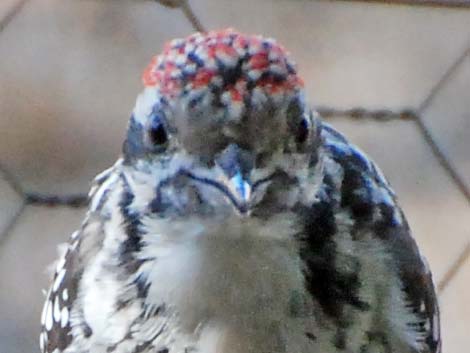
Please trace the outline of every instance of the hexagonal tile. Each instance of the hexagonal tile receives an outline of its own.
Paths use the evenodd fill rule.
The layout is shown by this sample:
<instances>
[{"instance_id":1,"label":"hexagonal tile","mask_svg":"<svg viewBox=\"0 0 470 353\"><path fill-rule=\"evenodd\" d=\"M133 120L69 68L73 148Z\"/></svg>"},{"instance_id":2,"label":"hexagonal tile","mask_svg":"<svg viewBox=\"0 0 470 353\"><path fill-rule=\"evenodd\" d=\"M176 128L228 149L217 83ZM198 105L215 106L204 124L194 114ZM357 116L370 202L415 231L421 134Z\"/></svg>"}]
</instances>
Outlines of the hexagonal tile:
<instances>
[{"instance_id":1,"label":"hexagonal tile","mask_svg":"<svg viewBox=\"0 0 470 353\"><path fill-rule=\"evenodd\" d=\"M240 0L236 1L204 0L193 0L191 4L204 25L210 29L232 26L246 32L260 33L276 38L290 50L297 61L310 95L315 103L344 109L359 106L370 108L386 107L391 108L415 107L423 101L431 88L466 46L470 37L470 12L452 9L421 7L397 6L364 2L294 0Z\"/></svg>"},{"instance_id":2,"label":"hexagonal tile","mask_svg":"<svg viewBox=\"0 0 470 353\"><path fill-rule=\"evenodd\" d=\"M40 314L44 298L41 290L47 288L49 284L49 277L46 273L46 267L52 263L57 257L57 245L66 241L74 229L78 227L85 211L81 210L63 208L49 209L50 208L28 206L16 225L0 247L0 276L2 284L0 294L1 311L0 322L0 352L16 353L31 352L37 352L39 348L38 339L40 324Z\"/></svg>"},{"instance_id":3,"label":"hexagonal tile","mask_svg":"<svg viewBox=\"0 0 470 353\"><path fill-rule=\"evenodd\" d=\"M370 156L374 159L390 181L398 196L400 203L404 210L418 244L430 263L436 284L440 281L445 273L470 239L470 207L465 198L455 186L452 180L440 166L413 121L396 121L384 123L369 120L355 121L343 118L336 118L329 121L346 135L350 140L359 146Z\"/></svg>"},{"instance_id":4,"label":"hexagonal tile","mask_svg":"<svg viewBox=\"0 0 470 353\"><path fill-rule=\"evenodd\" d=\"M114 161L119 154L128 119L137 95L142 89L140 78L143 70L154 54L161 51L164 41L189 34L193 30L180 10L172 10L151 1L104 1L44 0L28 2L19 14L0 35L0 54L2 58L0 65L0 130L6 132L0 141L0 153L3 163L21 180L25 189L44 192L61 193L86 191L91 178Z\"/></svg>"},{"instance_id":5,"label":"hexagonal tile","mask_svg":"<svg viewBox=\"0 0 470 353\"><path fill-rule=\"evenodd\" d=\"M470 101L468 98L470 90L470 50L466 58L453 74L448 79L434 98L422 113L424 121L431 131L432 134L449 159L461 178L470 190L470 160L469 156L470 150L469 144L470 140Z\"/></svg>"}]
</instances>

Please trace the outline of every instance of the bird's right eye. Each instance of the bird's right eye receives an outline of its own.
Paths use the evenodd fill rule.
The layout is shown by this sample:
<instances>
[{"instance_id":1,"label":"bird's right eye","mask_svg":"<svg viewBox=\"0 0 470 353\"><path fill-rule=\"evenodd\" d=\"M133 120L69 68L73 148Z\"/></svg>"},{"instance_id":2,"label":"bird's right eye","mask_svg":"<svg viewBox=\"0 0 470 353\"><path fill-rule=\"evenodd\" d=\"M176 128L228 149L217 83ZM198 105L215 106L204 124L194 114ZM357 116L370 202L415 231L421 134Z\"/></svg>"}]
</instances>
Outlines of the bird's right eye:
<instances>
[{"instance_id":1,"label":"bird's right eye","mask_svg":"<svg viewBox=\"0 0 470 353\"><path fill-rule=\"evenodd\" d=\"M166 127L164 123L161 119L157 118L155 118L152 122L148 130L148 139L150 144L154 147L161 148L161 147L165 147L168 142L169 139Z\"/></svg>"},{"instance_id":2,"label":"bird's right eye","mask_svg":"<svg viewBox=\"0 0 470 353\"><path fill-rule=\"evenodd\" d=\"M298 144L302 144L306 142L309 136L309 132L310 126L309 122L305 116L300 122L295 133L295 137L296 141Z\"/></svg>"}]
</instances>

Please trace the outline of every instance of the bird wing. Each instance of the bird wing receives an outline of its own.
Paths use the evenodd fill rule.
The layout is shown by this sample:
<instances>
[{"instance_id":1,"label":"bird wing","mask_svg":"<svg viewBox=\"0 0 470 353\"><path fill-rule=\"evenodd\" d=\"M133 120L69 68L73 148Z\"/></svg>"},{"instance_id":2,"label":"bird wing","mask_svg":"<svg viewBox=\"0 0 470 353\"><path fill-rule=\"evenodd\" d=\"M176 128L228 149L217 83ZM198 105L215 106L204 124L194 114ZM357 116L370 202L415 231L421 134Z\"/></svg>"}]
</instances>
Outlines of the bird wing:
<instances>
[{"instance_id":1,"label":"bird wing","mask_svg":"<svg viewBox=\"0 0 470 353\"><path fill-rule=\"evenodd\" d=\"M70 241L67 246L66 252L62 255L58 261L52 284L47 294L47 297L43 309L41 320L40 348L42 353L62 352L72 341L71 328L71 313L73 304L77 296L77 288L79 280L79 273L76 271L80 240L80 231L72 234Z\"/></svg>"},{"instance_id":2,"label":"bird wing","mask_svg":"<svg viewBox=\"0 0 470 353\"><path fill-rule=\"evenodd\" d=\"M424 258L420 255L405 218L387 181L379 170L359 149L352 145L339 133L327 124L323 123L322 130L323 146L324 178L317 202L309 209L304 211L308 214L302 238L301 256L306 266L305 277L309 292L322 309L324 314L336 323L338 328L333 342L339 350L349 340L348 333L354 322L361 322L361 318L377 322L377 327L384 327L399 332L399 339L408 343L413 352L440 353L439 314L431 274ZM364 351L368 351L366 346L376 340L387 349L390 332L369 331L364 339ZM369 311L382 306L386 324L380 323L384 318L373 318ZM384 293L384 298L371 299L370 292Z\"/></svg>"},{"instance_id":3,"label":"bird wing","mask_svg":"<svg viewBox=\"0 0 470 353\"><path fill-rule=\"evenodd\" d=\"M82 241L87 238L87 243L101 241L102 235L92 226L98 222L92 220L92 212L88 212L87 216L80 229L72 234L66 246L66 250L57 261L52 283L47 293L46 300L43 307L41 318L40 349L41 353L63 352L66 348L70 346L75 335L72 331L73 325L81 324L80 333L85 339L92 334L91 329L77 314L77 296L82 278L84 263L91 255L89 250L94 246L86 245L87 250L83 250ZM90 209L97 209L105 196L105 184L115 176L115 165L97 176L89 193Z\"/></svg>"},{"instance_id":4,"label":"bird wing","mask_svg":"<svg viewBox=\"0 0 470 353\"><path fill-rule=\"evenodd\" d=\"M90 200L88 213L80 229L71 236L65 254L60 257L42 313L40 341L41 353L57 353L67 351L88 352L92 347L101 346L110 351L127 351L131 345L137 353L156 348L160 349L160 342L173 334L168 328L173 318L162 303L145 303L148 286L138 269L147 262L134 256L139 243L138 221L129 209L132 198L118 169L121 162L119 160L115 166L98 175L90 192ZM113 223L115 218L120 219L122 223ZM110 212L119 213L111 217ZM121 242L123 236L127 239Z\"/></svg>"}]
</instances>

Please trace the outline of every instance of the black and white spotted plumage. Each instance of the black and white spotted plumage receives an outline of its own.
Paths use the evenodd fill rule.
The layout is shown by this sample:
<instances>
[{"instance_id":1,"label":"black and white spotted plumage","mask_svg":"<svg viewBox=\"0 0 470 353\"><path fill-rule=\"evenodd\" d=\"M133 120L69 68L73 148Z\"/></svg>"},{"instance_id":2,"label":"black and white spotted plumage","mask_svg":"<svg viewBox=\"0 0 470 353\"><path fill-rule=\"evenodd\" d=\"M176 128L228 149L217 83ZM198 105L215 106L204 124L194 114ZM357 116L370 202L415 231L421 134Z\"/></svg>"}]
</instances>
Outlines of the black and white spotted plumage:
<instances>
[{"instance_id":1,"label":"black and white spotted plumage","mask_svg":"<svg viewBox=\"0 0 470 353\"><path fill-rule=\"evenodd\" d=\"M196 85L207 78L207 73L191 82L191 74L184 73L179 82L159 82L173 76L144 76L147 87L139 99L131 120L122 158L112 167L98 176L90 194L89 211L80 229L72 235L67 250L60 260L44 307L40 340L42 353L190 353L298 353L440 353L439 315L431 274L415 244L404 216L388 183L373 162L329 125L320 121L304 102L302 85L291 77L295 72L291 63L271 69L260 64L259 57L251 66L265 70L261 77L270 84L253 83L241 102L235 102L238 95L232 92L232 101L227 104L225 94L238 77L259 77L244 66L251 57L275 52L284 60L285 53L271 40L246 36L233 31L224 31L173 43L179 55L189 45L199 48L198 55L209 63L211 44L251 45L235 54L222 46L223 57L211 84L223 82L222 89L210 89L195 96ZM166 57L155 61L164 68L165 60L174 62ZM236 60L227 59L227 53L237 55ZM177 58L184 71L188 64ZM184 85L192 85L193 91L183 89ZM190 62L198 62L190 52ZM167 91L178 86L181 91Z\"/></svg>"}]
</instances>

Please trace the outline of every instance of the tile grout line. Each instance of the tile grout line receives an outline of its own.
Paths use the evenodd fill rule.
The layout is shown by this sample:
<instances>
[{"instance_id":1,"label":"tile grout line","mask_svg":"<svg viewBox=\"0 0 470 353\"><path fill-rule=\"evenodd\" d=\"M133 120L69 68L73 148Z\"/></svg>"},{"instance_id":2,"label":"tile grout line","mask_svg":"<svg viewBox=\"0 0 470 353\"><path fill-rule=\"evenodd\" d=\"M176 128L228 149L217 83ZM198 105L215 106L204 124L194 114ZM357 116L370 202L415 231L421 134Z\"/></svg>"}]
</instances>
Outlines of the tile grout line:
<instances>
[{"instance_id":1,"label":"tile grout line","mask_svg":"<svg viewBox=\"0 0 470 353\"><path fill-rule=\"evenodd\" d=\"M465 263L470 259L470 241L464 249L455 262L450 266L449 270L445 273L443 278L437 285L437 292L439 296L441 296L450 283L456 276L460 270L464 267Z\"/></svg>"},{"instance_id":2,"label":"tile grout line","mask_svg":"<svg viewBox=\"0 0 470 353\"><path fill-rule=\"evenodd\" d=\"M4 17L0 19L0 34L4 30L19 13L23 7L29 0L18 0L15 4L7 13Z\"/></svg>"},{"instance_id":3,"label":"tile grout line","mask_svg":"<svg viewBox=\"0 0 470 353\"><path fill-rule=\"evenodd\" d=\"M2 175L3 180L13 189L15 193L17 193L20 197L24 199L25 197L25 193L19 182L16 177L12 174L1 164L0 165L0 175Z\"/></svg>"},{"instance_id":4,"label":"tile grout line","mask_svg":"<svg viewBox=\"0 0 470 353\"><path fill-rule=\"evenodd\" d=\"M203 26L201 22L189 4L189 0L182 0L181 5L180 3L180 8L187 19L191 24L194 29L199 32L206 32L205 26Z\"/></svg>"},{"instance_id":5,"label":"tile grout line","mask_svg":"<svg viewBox=\"0 0 470 353\"><path fill-rule=\"evenodd\" d=\"M206 30L199 19L196 15L193 10L189 4L189 0L154 0L163 6L174 9L179 8L183 13L183 14L190 23L194 30L198 32L206 32Z\"/></svg>"},{"instance_id":6,"label":"tile grout line","mask_svg":"<svg viewBox=\"0 0 470 353\"><path fill-rule=\"evenodd\" d=\"M26 204L31 205L37 205L45 207L67 206L73 208L80 208L88 205L88 195L84 193L70 194L61 195L45 194L33 192L25 192L25 200Z\"/></svg>"},{"instance_id":7,"label":"tile grout line","mask_svg":"<svg viewBox=\"0 0 470 353\"><path fill-rule=\"evenodd\" d=\"M464 61L469 54L470 56L470 41L465 50L457 58L445 72L435 85L431 88L429 93L422 103L419 106L417 111L421 114L426 110L439 92L448 81L455 73L460 66Z\"/></svg>"},{"instance_id":8,"label":"tile grout line","mask_svg":"<svg viewBox=\"0 0 470 353\"><path fill-rule=\"evenodd\" d=\"M427 143L438 162L450 177L459 190L463 195L470 206L470 191L467 187L465 183L458 174L444 151L441 149L420 115L418 115L416 120L414 120L423 137Z\"/></svg>"},{"instance_id":9,"label":"tile grout line","mask_svg":"<svg viewBox=\"0 0 470 353\"><path fill-rule=\"evenodd\" d=\"M338 109L331 107L322 106L318 106L316 109L320 116L326 119L333 119L340 116L346 117L355 120L359 120L368 119L375 120L381 122L386 122L395 120L412 121L417 119L416 112L411 109L404 109L399 111L395 111L388 109L381 109L371 110L359 107L348 109Z\"/></svg>"},{"instance_id":10,"label":"tile grout line","mask_svg":"<svg viewBox=\"0 0 470 353\"><path fill-rule=\"evenodd\" d=\"M27 205L27 204L23 198L21 205L16 212L10 219L6 226L0 234L0 246L1 246L3 242L7 239L10 232L14 227L25 209Z\"/></svg>"},{"instance_id":11,"label":"tile grout line","mask_svg":"<svg viewBox=\"0 0 470 353\"><path fill-rule=\"evenodd\" d=\"M457 172L452 163L446 154L441 148L439 144L424 121L423 116L424 112L431 104L442 89L455 74L464 61L470 54L470 42L464 51L457 58L432 88L427 96L419 106L414 120L423 137L431 149L433 154L441 166L451 178L459 190L470 205L470 190Z\"/></svg>"}]
</instances>

